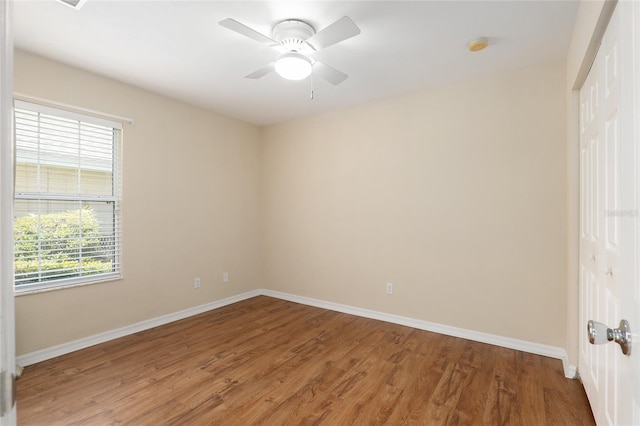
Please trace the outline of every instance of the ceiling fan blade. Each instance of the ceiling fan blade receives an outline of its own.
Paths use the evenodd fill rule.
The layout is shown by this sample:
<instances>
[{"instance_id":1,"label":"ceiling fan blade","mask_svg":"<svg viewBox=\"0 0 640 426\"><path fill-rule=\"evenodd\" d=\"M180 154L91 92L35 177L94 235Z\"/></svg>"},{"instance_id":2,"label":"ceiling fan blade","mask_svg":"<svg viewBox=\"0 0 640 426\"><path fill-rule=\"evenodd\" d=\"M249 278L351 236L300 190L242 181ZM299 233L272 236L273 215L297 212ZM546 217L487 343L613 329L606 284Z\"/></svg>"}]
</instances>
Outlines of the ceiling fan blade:
<instances>
[{"instance_id":1,"label":"ceiling fan blade","mask_svg":"<svg viewBox=\"0 0 640 426\"><path fill-rule=\"evenodd\" d=\"M230 18L228 18L219 22L220 25L235 32L245 36L261 43L266 44L271 47L277 46L279 43L272 39L235 20Z\"/></svg>"},{"instance_id":2,"label":"ceiling fan blade","mask_svg":"<svg viewBox=\"0 0 640 426\"><path fill-rule=\"evenodd\" d=\"M349 18L349 17L345 16L317 33L305 42L312 47L316 51L330 46L357 35L361 32L355 23Z\"/></svg>"},{"instance_id":3,"label":"ceiling fan blade","mask_svg":"<svg viewBox=\"0 0 640 426\"><path fill-rule=\"evenodd\" d=\"M271 63L245 76L244 78L254 79L258 79L271 72L274 71L275 67L274 68L274 63Z\"/></svg>"},{"instance_id":4,"label":"ceiling fan blade","mask_svg":"<svg viewBox=\"0 0 640 426\"><path fill-rule=\"evenodd\" d=\"M349 76L321 62L315 62L313 69L316 73L329 82L335 85L339 84L348 78Z\"/></svg>"}]
</instances>

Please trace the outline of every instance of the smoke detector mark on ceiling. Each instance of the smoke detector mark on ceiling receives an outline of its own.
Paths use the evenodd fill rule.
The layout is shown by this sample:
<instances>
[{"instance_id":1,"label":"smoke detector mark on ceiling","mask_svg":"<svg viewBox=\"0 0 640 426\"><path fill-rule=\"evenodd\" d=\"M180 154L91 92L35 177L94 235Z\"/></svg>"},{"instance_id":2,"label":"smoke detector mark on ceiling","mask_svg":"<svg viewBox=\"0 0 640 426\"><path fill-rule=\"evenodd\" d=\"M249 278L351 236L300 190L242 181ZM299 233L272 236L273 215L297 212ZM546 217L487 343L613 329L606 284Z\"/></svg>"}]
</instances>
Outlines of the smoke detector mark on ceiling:
<instances>
[{"instance_id":1,"label":"smoke detector mark on ceiling","mask_svg":"<svg viewBox=\"0 0 640 426\"><path fill-rule=\"evenodd\" d=\"M468 48L470 52L476 52L480 51L484 49L488 46L489 42L487 38L483 37L481 37L474 40L469 43Z\"/></svg>"},{"instance_id":2,"label":"smoke detector mark on ceiling","mask_svg":"<svg viewBox=\"0 0 640 426\"><path fill-rule=\"evenodd\" d=\"M77 10L78 10L83 6L86 1L87 0L58 0L58 1L71 7Z\"/></svg>"}]
</instances>

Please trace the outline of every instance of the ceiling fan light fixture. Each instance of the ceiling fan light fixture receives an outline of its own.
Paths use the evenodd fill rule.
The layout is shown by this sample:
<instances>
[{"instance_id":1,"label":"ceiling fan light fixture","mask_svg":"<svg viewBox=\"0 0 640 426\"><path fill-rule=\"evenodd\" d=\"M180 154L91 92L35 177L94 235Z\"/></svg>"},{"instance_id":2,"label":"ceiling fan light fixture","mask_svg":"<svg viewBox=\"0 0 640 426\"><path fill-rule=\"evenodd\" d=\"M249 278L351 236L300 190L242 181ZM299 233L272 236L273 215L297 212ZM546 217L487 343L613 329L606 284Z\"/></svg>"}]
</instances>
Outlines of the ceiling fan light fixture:
<instances>
[{"instance_id":1,"label":"ceiling fan light fixture","mask_svg":"<svg viewBox=\"0 0 640 426\"><path fill-rule=\"evenodd\" d=\"M312 61L306 56L296 52L290 52L282 55L275 61L275 71L282 77L289 80L302 80L308 77L312 71Z\"/></svg>"}]
</instances>

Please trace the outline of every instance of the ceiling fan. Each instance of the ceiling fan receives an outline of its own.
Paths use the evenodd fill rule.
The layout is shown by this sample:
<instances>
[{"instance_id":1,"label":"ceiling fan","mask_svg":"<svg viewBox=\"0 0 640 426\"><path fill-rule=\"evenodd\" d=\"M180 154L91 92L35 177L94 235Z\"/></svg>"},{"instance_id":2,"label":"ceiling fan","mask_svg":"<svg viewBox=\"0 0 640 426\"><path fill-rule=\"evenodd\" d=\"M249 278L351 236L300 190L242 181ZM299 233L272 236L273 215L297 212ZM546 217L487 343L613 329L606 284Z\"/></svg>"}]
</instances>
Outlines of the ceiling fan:
<instances>
[{"instance_id":1,"label":"ceiling fan","mask_svg":"<svg viewBox=\"0 0 640 426\"><path fill-rule=\"evenodd\" d=\"M294 80L301 80L307 78L313 71L331 83L336 85L347 79L347 75L313 58L313 53L360 34L360 30L349 17L345 16L318 32L309 24L301 20L291 19L280 22L274 26L271 38L231 18L224 19L218 23L226 28L264 44L281 52L280 56L273 62L245 76L245 78L258 79L271 72L275 71L285 79Z\"/></svg>"}]
</instances>

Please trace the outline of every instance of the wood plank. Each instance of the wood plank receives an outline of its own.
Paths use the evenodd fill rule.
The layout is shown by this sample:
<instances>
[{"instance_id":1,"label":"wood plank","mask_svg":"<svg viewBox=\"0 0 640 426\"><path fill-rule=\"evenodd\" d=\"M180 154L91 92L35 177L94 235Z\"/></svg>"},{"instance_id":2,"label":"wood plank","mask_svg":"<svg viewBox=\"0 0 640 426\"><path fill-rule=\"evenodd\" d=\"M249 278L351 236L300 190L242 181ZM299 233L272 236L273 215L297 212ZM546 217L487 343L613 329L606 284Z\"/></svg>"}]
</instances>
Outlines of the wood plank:
<instances>
[{"instance_id":1,"label":"wood plank","mask_svg":"<svg viewBox=\"0 0 640 426\"><path fill-rule=\"evenodd\" d=\"M487 390L487 397L483 421L485 424L508 425L522 425L524 422L521 416L521 410L524 400L519 398L518 385L519 376L518 359L518 352L500 348L494 352L496 353L492 379Z\"/></svg>"},{"instance_id":2,"label":"wood plank","mask_svg":"<svg viewBox=\"0 0 640 426\"><path fill-rule=\"evenodd\" d=\"M195 424L386 424L472 425L481 424L595 424L580 382L564 379L560 361L493 346L265 297L251 299L27 367L17 384L18 418L20 425L94 425L117 424L156 425Z\"/></svg>"}]
</instances>

